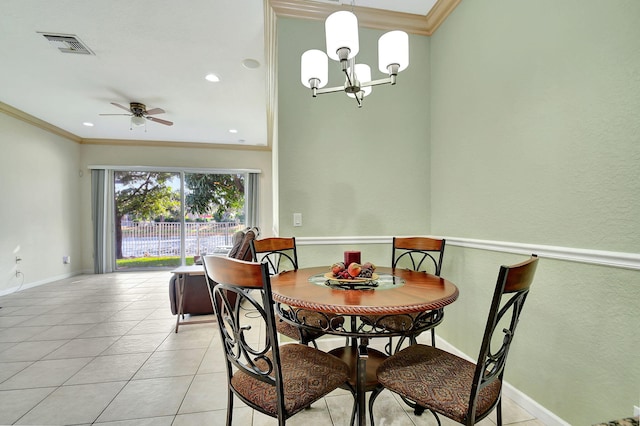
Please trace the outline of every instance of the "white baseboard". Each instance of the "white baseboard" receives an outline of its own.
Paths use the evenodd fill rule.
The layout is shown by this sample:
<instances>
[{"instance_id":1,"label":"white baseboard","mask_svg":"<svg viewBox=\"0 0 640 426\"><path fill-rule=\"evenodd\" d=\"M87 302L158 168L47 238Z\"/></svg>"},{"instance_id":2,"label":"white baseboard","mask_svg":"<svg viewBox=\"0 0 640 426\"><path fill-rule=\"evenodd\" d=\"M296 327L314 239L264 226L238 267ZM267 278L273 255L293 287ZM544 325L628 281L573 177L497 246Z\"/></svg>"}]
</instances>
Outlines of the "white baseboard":
<instances>
[{"instance_id":1,"label":"white baseboard","mask_svg":"<svg viewBox=\"0 0 640 426\"><path fill-rule=\"evenodd\" d=\"M15 292L35 287L68 278L84 273L85 272L76 272L72 273L68 273L46 278L46 279L16 286L11 287L6 289L0 290L0 296L3 296L11 294Z\"/></svg>"}]
</instances>

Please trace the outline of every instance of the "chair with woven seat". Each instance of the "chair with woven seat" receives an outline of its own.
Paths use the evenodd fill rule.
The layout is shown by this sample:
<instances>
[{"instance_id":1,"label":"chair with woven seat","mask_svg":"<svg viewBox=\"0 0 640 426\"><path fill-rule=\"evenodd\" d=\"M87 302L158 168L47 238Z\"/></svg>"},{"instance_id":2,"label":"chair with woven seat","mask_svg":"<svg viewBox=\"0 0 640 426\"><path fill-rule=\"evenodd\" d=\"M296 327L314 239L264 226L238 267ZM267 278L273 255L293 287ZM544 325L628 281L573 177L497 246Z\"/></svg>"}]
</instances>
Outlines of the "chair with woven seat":
<instances>
[{"instance_id":1,"label":"chair with woven seat","mask_svg":"<svg viewBox=\"0 0 640 426\"><path fill-rule=\"evenodd\" d=\"M392 247L392 268L404 268L440 276L446 240L426 237L394 237ZM418 334L430 329L432 346L435 346L435 327L441 323L444 318L444 309L439 309L425 313L406 315L397 315L378 317L369 317L365 319L379 328L383 328L392 331L403 331L411 329L411 325L417 322L429 322L428 328L420 327L420 333L409 333L401 337L394 349L391 337L385 351L389 354L399 351L405 341L409 339L410 344L416 344Z\"/></svg>"},{"instance_id":2,"label":"chair with woven seat","mask_svg":"<svg viewBox=\"0 0 640 426\"><path fill-rule=\"evenodd\" d=\"M227 426L231 425L235 397L254 409L278 419L278 425L285 425L286 420L342 385L348 380L349 368L344 362L333 356L309 346L296 343L278 345L274 309L268 265L225 257L205 256L204 263L210 284L209 288L222 341L228 380ZM258 314L249 316L243 313L248 308Z\"/></svg>"},{"instance_id":3,"label":"chair with woven seat","mask_svg":"<svg viewBox=\"0 0 640 426\"><path fill-rule=\"evenodd\" d=\"M266 263L269 267L269 271L271 275L277 274L286 270L298 270L297 250L295 237L272 237L252 241L250 246L254 262ZM276 328L279 333L297 341L305 345L311 343L317 348L315 340L324 334L322 332L308 329L294 325L277 315L276 316ZM296 316L307 323L317 325L321 328L327 326L327 316L308 310L299 310Z\"/></svg>"},{"instance_id":4,"label":"chair with woven seat","mask_svg":"<svg viewBox=\"0 0 640 426\"><path fill-rule=\"evenodd\" d=\"M486 417L497 407L497 425L502 426L501 399L502 384L507 357L519 318L528 295L539 259L534 255L529 259L516 265L500 267L481 346L476 364L432 346L418 344L412 345L391 356L381 363L377 370L377 379L380 384L370 397L369 408L373 416L373 406L376 398L384 388L396 393L402 397L416 402L419 406L431 410L440 425L437 412L461 424L472 425ZM492 342L500 347L492 347Z\"/></svg>"}]
</instances>

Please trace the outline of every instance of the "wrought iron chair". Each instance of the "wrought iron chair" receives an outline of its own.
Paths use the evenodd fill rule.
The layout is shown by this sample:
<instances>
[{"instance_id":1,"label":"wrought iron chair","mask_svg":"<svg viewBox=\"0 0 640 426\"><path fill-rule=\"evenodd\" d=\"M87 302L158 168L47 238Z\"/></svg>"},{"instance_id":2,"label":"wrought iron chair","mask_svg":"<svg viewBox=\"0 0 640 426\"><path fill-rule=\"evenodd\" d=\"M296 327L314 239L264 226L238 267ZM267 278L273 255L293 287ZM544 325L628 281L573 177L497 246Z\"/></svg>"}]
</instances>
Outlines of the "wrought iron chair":
<instances>
[{"instance_id":1,"label":"wrought iron chair","mask_svg":"<svg viewBox=\"0 0 640 426\"><path fill-rule=\"evenodd\" d=\"M205 271L209 279L209 288L225 353L225 361L228 378L227 426L232 424L234 397L256 410L278 419L278 425L284 425L287 419L345 383L348 379L349 369L345 363L333 356L306 345L295 343L278 346L275 318L268 265L216 256L204 256ZM259 315L243 315L246 308L253 310Z\"/></svg>"},{"instance_id":2,"label":"wrought iron chair","mask_svg":"<svg viewBox=\"0 0 640 426\"><path fill-rule=\"evenodd\" d=\"M256 239L251 242L251 252L254 261L268 264L270 276L286 270L298 270L297 250L295 237L288 238L276 237L271 238Z\"/></svg>"},{"instance_id":3,"label":"wrought iron chair","mask_svg":"<svg viewBox=\"0 0 640 426\"><path fill-rule=\"evenodd\" d=\"M280 237L273 237L251 241L251 253L255 262L266 263L269 268L269 273L272 275L288 270L298 270L297 250L295 237L286 238ZM317 348L317 343L314 341L325 333L294 326L276 314L276 330L280 333L305 345L311 343ZM317 324L322 327L326 327L326 316L320 315L315 312L301 309L298 313L300 319L310 324Z\"/></svg>"},{"instance_id":4,"label":"wrought iron chair","mask_svg":"<svg viewBox=\"0 0 640 426\"><path fill-rule=\"evenodd\" d=\"M432 346L418 344L410 346L391 356L381 363L377 370L377 378L380 384L370 397L369 408L373 419L373 403L384 387L432 412L440 425L439 413L459 423L472 425L489 415L497 406L497 425L502 426L501 401L502 383L508 352L537 267L538 259L534 254L529 260L512 266L501 266L498 276L481 346L476 364ZM492 342L501 344L498 348L492 349ZM503 328L502 333L496 331L497 327Z\"/></svg>"},{"instance_id":5,"label":"wrought iron chair","mask_svg":"<svg viewBox=\"0 0 640 426\"><path fill-rule=\"evenodd\" d=\"M392 268L406 268L411 270L428 272L440 276L446 241L445 239L436 239L425 237L394 237L392 247ZM422 332L431 329L431 343L435 348L435 327L441 323L444 318L444 309L440 309L419 314L367 317L365 321L369 321L376 327L394 331L402 331L420 328ZM389 338L389 342L386 347L386 352L390 355L400 350L407 338L411 344L417 343L417 337L420 333L411 334L410 331L404 336L400 337L394 348L393 338ZM429 322L428 329L422 326ZM419 323L420 327L414 327Z\"/></svg>"},{"instance_id":6,"label":"wrought iron chair","mask_svg":"<svg viewBox=\"0 0 640 426\"><path fill-rule=\"evenodd\" d=\"M416 271L422 271L431 273L440 277L446 242L446 239L437 239L426 237L394 237L392 247L392 268L406 267ZM441 323L444 318L444 309L439 309L419 316L422 321L427 320L431 322L431 343L435 348L435 327ZM416 343L417 333L408 336L411 345ZM390 328L398 327L397 320L400 319L396 317L393 324L389 324ZM405 338L401 338L396 347L396 351L400 348ZM415 321L418 316L416 315L411 318Z\"/></svg>"},{"instance_id":7,"label":"wrought iron chair","mask_svg":"<svg viewBox=\"0 0 640 426\"><path fill-rule=\"evenodd\" d=\"M394 268L399 267L409 267L410 263L412 270L429 272L439 276L441 272L443 258L446 239L437 239L426 237L394 237L392 248L392 265Z\"/></svg>"}]
</instances>

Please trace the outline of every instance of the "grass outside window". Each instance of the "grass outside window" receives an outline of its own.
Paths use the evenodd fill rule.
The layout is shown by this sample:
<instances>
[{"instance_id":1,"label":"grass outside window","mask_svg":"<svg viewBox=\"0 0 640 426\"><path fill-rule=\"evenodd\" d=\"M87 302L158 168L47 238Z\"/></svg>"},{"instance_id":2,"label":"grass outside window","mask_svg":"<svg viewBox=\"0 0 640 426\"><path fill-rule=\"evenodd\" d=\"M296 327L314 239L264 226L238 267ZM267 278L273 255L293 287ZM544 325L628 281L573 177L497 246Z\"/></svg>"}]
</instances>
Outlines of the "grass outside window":
<instances>
[{"instance_id":1,"label":"grass outside window","mask_svg":"<svg viewBox=\"0 0 640 426\"><path fill-rule=\"evenodd\" d=\"M146 257L123 259L117 259L116 265L119 270L125 269L142 268L154 268L173 267L177 267L181 265L180 256L167 256L165 257ZM185 259L186 261L186 265L190 266L194 264L194 260L193 257L189 257Z\"/></svg>"}]
</instances>

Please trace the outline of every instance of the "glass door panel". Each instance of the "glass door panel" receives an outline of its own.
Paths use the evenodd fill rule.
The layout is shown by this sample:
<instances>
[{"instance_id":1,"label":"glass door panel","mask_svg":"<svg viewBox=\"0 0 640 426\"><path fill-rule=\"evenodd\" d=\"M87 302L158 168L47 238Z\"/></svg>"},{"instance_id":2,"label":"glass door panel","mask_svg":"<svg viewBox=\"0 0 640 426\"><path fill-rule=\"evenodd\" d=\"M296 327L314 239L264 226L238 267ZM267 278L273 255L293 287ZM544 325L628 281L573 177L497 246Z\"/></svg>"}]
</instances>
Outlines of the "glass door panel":
<instances>
[{"instance_id":1,"label":"glass door panel","mask_svg":"<svg viewBox=\"0 0 640 426\"><path fill-rule=\"evenodd\" d=\"M116 265L117 270L148 268L175 267L181 265L181 218L180 173L145 171L114 171L114 192L115 196L114 209L114 241Z\"/></svg>"},{"instance_id":2,"label":"glass door panel","mask_svg":"<svg viewBox=\"0 0 640 426\"><path fill-rule=\"evenodd\" d=\"M233 233L245 227L246 220L245 205L245 174L220 174L150 171L114 171L114 241L116 270L125 270L145 268L168 268L193 264L197 256L214 253L223 253L230 247Z\"/></svg>"},{"instance_id":3,"label":"glass door panel","mask_svg":"<svg viewBox=\"0 0 640 426\"><path fill-rule=\"evenodd\" d=\"M216 253L223 253L230 248L233 233L245 227L245 174L238 174L184 173L185 190L185 255L188 261L190 257Z\"/></svg>"}]
</instances>

